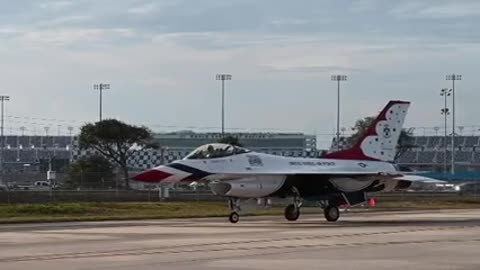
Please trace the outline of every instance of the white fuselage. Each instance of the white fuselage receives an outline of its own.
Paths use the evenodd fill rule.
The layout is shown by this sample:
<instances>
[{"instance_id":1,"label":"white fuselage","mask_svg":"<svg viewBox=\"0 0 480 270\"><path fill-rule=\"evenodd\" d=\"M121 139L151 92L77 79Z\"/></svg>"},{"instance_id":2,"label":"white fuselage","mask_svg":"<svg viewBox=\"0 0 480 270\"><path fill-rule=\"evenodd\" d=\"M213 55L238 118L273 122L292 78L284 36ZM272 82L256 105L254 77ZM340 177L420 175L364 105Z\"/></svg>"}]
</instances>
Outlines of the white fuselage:
<instances>
[{"instance_id":1,"label":"white fuselage","mask_svg":"<svg viewBox=\"0 0 480 270\"><path fill-rule=\"evenodd\" d=\"M285 186L288 178L293 176L302 178L309 175L311 184L319 186L326 182L332 185L338 192L354 192L366 189L376 181L385 186L382 190L391 190L396 187L397 181L383 181L388 175L396 172L395 166L389 162L356 160L299 158L285 157L253 152L249 152L225 157L206 159L183 159L165 166L160 166L153 169L167 173L162 182L201 181L208 181L214 194L223 196L257 198L271 196Z\"/></svg>"},{"instance_id":2,"label":"white fuselage","mask_svg":"<svg viewBox=\"0 0 480 270\"><path fill-rule=\"evenodd\" d=\"M397 171L392 163L377 161L366 161L327 159L300 158L286 157L253 152L222 158L213 159L195 160L182 160L178 162L209 172L213 174L210 178L216 178L220 180L225 177L229 178L233 175L256 175L301 174L313 174L320 173L324 174L329 173L335 174L341 172L347 173L349 172L353 173L384 172L393 173Z\"/></svg>"}]
</instances>

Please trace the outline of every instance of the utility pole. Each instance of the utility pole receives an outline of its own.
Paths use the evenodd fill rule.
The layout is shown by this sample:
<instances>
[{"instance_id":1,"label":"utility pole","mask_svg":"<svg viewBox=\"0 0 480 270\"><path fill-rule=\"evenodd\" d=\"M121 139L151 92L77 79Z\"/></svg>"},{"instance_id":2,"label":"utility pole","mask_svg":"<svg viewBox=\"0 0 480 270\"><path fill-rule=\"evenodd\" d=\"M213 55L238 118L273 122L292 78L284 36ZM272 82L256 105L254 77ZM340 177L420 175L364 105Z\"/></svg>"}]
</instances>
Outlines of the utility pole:
<instances>
[{"instance_id":1,"label":"utility pole","mask_svg":"<svg viewBox=\"0 0 480 270\"><path fill-rule=\"evenodd\" d=\"M347 80L347 76L345 75L332 75L331 78L332 81L337 81L337 118L336 137L337 147L337 151L340 151L340 81L345 81Z\"/></svg>"},{"instance_id":2,"label":"utility pole","mask_svg":"<svg viewBox=\"0 0 480 270\"><path fill-rule=\"evenodd\" d=\"M222 82L222 111L221 116L222 124L221 122L222 130L222 138L226 137L225 136L225 82L226 80L230 80L232 79L232 75L228 74L217 74L216 76L216 80L221 80Z\"/></svg>"},{"instance_id":3,"label":"utility pole","mask_svg":"<svg viewBox=\"0 0 480 270\"><path fill-rule=\"evenodd\" d=\"M441 110L441 114L444 115L444 175L448 174L447 173L447 148L448 150L447 144L448 146L447 139L448 135L447 128L447 120L449 113L450 115L449 109L447 106L447 101L448 97L452 95L452 89L449 89L445 88L440 90L440 95L445 98L444 99L444 106Z\"/></svg>"},{"instance_id":4,"label":"utility pole","mask_svg":"<svg viewBox=\"0 0 480 270\"><path fill-rule=\"evenodd\" d=\"M110 89L110 84L106 84L101 83L97 84L94 84L94 90L99 90L99 121L102 121L102 94L103 90L107 90Z\"/></svg>"},{"instance_id":5,"label":"utility pole","mask_svg":"<svg viewBox=\"0 0 480 270\"><path fill-rule=\"evenodd\" d=\"M451 174L454 175L455 173L455 136L456 132L455 115L455 81L460 80L462 80L462 75L454 74L449 74L451 75L446 75L446 80L451 80L452 82L452 138L451 136L452 143L451 147L452 147L451 168Z\"/></svg>"}]
</instances>

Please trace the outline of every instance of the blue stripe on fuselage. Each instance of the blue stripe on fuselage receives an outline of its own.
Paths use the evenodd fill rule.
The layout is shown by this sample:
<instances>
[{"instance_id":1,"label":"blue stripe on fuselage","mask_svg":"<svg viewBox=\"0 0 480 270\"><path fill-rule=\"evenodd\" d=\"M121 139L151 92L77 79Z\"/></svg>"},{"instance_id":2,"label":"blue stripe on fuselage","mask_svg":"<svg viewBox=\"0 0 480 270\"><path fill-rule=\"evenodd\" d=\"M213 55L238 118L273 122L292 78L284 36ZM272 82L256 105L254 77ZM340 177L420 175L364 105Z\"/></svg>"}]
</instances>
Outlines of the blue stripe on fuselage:
<instances>
[{"instance_id":1,"label":"blue stripe on fuselage","mask_svg":"<svg viewBox=\"0 0 480 270\"><path fill-rule=\"evenodd\" d=\"M200 179L201 179L207 176L211 175L211 173L198 169L182 164L178 163L173 163L166 165L168 166L175 169L186 172L192 174L189 178Z\"/></svg>"}]
</instances>

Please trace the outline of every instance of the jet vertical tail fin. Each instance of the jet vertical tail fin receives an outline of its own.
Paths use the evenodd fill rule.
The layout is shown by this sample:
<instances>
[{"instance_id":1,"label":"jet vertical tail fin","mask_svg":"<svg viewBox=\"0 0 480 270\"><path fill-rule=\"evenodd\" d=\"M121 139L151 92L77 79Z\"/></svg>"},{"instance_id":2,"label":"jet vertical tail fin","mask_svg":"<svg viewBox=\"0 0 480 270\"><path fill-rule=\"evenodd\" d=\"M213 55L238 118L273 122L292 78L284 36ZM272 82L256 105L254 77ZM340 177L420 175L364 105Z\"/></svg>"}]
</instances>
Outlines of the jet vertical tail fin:
<instances>
[{"instance_id":1,"label":"jet vertical tail fin","mask_svg":"<svg viewBox=\"0 0 480 270\"><path fill-rule=\"evenodd\" d=\"M402 101L390 101L373 122L366 130L359 139L354 146L349 149L327 154L324 158L337 159L364 160L371 160L392 162L394 160L396 152L396 148L410 104L410 102Z\"/></svg>"}]
</instances>

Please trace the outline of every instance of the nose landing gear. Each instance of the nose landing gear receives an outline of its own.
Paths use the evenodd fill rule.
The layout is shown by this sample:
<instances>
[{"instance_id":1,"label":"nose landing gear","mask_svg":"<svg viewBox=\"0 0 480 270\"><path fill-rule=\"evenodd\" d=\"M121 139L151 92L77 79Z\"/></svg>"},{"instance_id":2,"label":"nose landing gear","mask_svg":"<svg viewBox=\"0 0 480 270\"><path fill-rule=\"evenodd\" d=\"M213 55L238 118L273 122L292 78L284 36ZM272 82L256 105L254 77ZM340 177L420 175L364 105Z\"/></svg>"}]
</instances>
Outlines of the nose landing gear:
<instances>
[{"instance_id":1,"label":"nose landing gear","mask_svg":"<svg viewBox=\"0 0 480 270\"><path fill-rule=\"evenodd\" d=\"M239 212L241 211L240 204L240 199L230 198L228 202L229 207L231 211L230 215L229 216L229 221L232 223L238 223L238 222L240 218Z\"/></svg>"},{"instance_id":2,"label":"nose landing gear","mask_svg":"<svg viewBox=\"0 0 480 270\"><path fill-rule=\"evenodd\" d=\"M236 212L232 212L229 216L229 220L230 222L235 224L236 223L239 221L240 217L238 213Z\"/></svg>"},{"instance_id":3,"label":"nose landing gear","mask_svg":"<svg viewBox=\"0 0 480 270\"><path fill-rule=\"evenodd\" d=\"M298 190L294 187L292 189L293 194L295 194L293 201L293 204L289 204L285 209L284 214L285 218L289 221L295 221L299 218L300 214L300 208L302 204L302 199L300 198Z\"/></svg>"},{"instance_id":4,"label":"nose landing gear","mask_svg":"<svg viewBox=\"0 0 480 270\"><path fill-rule=\"evenodd\" d=\"M285 209L284 214L285 218L289 221L295 221L299 218L300 214L300 209L293 204L289 204Z\"/></svg>"}]
</instances>

